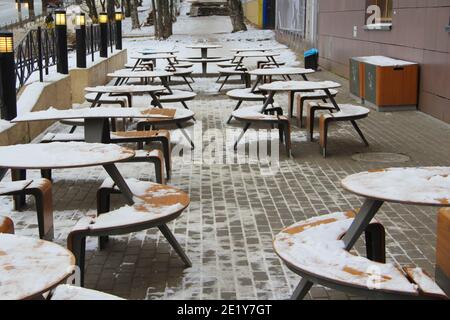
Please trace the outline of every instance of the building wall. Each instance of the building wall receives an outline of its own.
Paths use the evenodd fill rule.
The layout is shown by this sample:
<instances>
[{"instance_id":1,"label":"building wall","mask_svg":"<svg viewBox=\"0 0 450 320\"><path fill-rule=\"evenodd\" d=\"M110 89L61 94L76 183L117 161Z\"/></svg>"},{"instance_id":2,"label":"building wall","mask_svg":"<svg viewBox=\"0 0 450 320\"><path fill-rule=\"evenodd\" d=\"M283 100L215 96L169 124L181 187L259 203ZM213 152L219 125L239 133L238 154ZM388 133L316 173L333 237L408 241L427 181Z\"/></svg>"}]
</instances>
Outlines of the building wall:
<instances>
[{"instance_id":1,"label":"building wall","mask_svg":"<svg viewBox=\"0 0 450 320\"><path fill-rule=\"evenodd\" d=\"M419 110L429 114L450 124L450 33L444 29L449 25L450 9L450 0L393 0L394 11L391 31L364 30L365 18L365 0L320 0L318 12L318 38L321 62L322 66L346 77L349 75L349 58L353 56L380 55L417 62L421 64L420 89ZM356 34L353 33L356 25Z\"/></svg>"},{"instance_id":2,"label":"building wall","mask_svg":"<svg viewBox=\"0 0 450 320\"><path fill-rule=\"evenodd\" d=\"M251 22L251 23L261 28L263 27L263 0L242 0L245 17Z\"/></svg>"}]
</instances>

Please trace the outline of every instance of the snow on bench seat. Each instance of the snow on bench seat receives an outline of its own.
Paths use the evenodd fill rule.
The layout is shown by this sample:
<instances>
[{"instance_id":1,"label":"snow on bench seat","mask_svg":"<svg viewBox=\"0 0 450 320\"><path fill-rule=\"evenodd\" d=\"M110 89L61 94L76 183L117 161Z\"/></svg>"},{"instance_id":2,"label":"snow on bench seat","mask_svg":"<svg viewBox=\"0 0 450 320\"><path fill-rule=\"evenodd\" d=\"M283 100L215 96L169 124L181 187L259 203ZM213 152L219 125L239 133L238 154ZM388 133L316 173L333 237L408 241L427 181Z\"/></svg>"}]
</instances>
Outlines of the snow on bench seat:
<instances>
[{"instance_id":1,"label":"snow on bench seat","mask_svg":"<svg viewBox=\"0 0 450 320\"><path fill-rule=\"evenodd\" d=\"M274 121L279 119L284 116L272 115L267 115L262 113L262 105L253 105L255 106L244 107L232 112L232 116L236 118L236 119L253 120L274 120ZM274 107L277 107L277 104L275 102Z\"/></svg>"},{"instance_id":2,"label":"snow on bench seat","mask_svg":"<svg viewBox=\"0 0 450 320\"><path fill-rule=\"evenodd\" d=\"M190 201L189 196L182 190L169 186L146 181L141 181L134 179L127 179L126 181L134 196L135 205L129 206L125 206L113 211L102 214L94 218L88 217L81 219L73 230L83 230L88 229L93 230L106 229L143 223L161 219L175 215L181 212L189 205ZM112 180L108 178L103 183L101 188L115 188Z\"/></svg>"},{"instance_id":3,"label":"snow on bench seat","mask_svg":"<svg viewBox=\"0 0 450 320\"><path fill-rule=\"evenodd\" d=\"M274 239L274 249L281 259L298 272L307 276L311 275L341 286L347 285L369 290L380 290L386 292L415 296L419 296L418 286L410 281L403 271L392 264L384 264L371 261L364 257L354 255L345 250L344 242L340 239L347 231L354 220L355 213L350 211L330 214L309 219L295 224L281 231ZM446 296L439 288L431 285L421 272L414 271L420 284L425 288L429 289L439 295Z\"/></svg>"},{"instance_id":4,"label":"snow on bench seat","mask_svg":"<svg viewBox=\"0 0 450 320\"><path fill-rule=\"evenodd\" d=\"M236 89L229 91L226 93L229 98L240 100L246 100L261 101L265 100L265 96L263 94L259 93L254 93L251 88L248 88L244 89Z\"/></svg>"},{"instance_id":5,"label":"snow on bench seat","mask_svg":"<svg viewBox=\"0 0 450 320\"><path fill-rule=\"evenodd\" d=\"M106 300L125 300L121 298L113 295L98 291L69 285L59 285L54 291L52 295L51 300L67 300L67 301L71 300L75 301L78 300L83 301Z\"/></svg>"},{"instance_id":6,"label":"snow on bench seat","mask_svg":"<svg viewBox=\"0 0 450 320\"><path fill-rule=\"evenodd\" d=\"M362 117L366 116L370 113L370 109L363 107L355 105L349 104L341 104L339 105L340 111L335 112L331 113L323 114L322 117L329 118L333 118L335 119L352 117L358 118L356 117ZM321 106L326 107L332 108L334 106L331 104L320 104Z\"/></svg>"},{"instance_id":7,"label":"snow on bench seat","mask_svg":"<svg viewBox=\"0 0 450 320\"><path fill-rule=\"evenodd\" d=\"M30 180L22 180L20 181L14 181L8 182L4 181L0 182L0 195L2 194L6 194L11 192L20 191L24 189L34 181Z\"/></svg>"},{"instance_id":8,"label":"snow on bench seat","mask_svg":"<svg viewBox=\"0 0 450 320\"><path fill-rule=\"evenodd\" d=\"M220 74L227 75L241 75L249 73L247 72L249 71L245 70L242 69L246 67L242 67L237 70L236 69L235 67L231 67L227 68L218 68L219 75Z\"/></svg>"}]
</instances>

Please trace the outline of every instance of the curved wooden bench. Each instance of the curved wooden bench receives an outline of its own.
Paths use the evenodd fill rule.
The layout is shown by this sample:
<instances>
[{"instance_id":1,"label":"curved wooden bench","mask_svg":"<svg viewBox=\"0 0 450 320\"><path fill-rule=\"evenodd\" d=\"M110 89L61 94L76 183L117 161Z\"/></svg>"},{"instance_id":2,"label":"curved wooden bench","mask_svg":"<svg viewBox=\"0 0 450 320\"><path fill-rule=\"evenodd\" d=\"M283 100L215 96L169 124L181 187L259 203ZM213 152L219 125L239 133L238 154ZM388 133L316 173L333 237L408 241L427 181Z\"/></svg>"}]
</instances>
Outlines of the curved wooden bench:
<instances>
[{"instance_id":1,"label":"curved wooden bench","mask_svg":"<svg viewBox=\"0 0 450 320\"><path fill-rule=\"evenodd\" d=\"M220 87L218 91L220 92L231 76L240 76L242 80L242 81L246 86L248 89L251 85L251 78L249 74L248 73L248 69L244 67L241 67L236 70L236 67L231 67L227 68L219 68L218 70L219 76L218 80L223 77L225 77L225 78Z\"/></svg>"},{"instance_id":2,"label":"curved wooden bench","mask_svg":"<svg viewBox=\"0 0 450 320\"><path fill-rule=\"evenodd\" d=\"M322 114L319 120L320 139L320 143L322 154L325 158L327 155L327 143L328 127L331 122L346 121L350 121L365 145L368 146L369 144L356 122L356 120L365 118L369 115L370 111L369 109L360 106L347 104L342 104L344 105L339 105L340 111L328 114ZM320 104L320 106L325 107L332 107L332 104Z\"/></svg>"},{"instance_id":3,"label":"curved wooden bench","mask_svg":"<svg viewBox=\"0 0 450 320\"><path fill-rule=\"evenodd\" d=\"M103 238L112 235L120 235L145 230L157 226L183 261L186 267L190 267L192 265L189 259L166 224L175 219L187 208L190 202L189 196L182 190L172 187L151 182L128 179L126 181L134 196L135 203L131 206L125 206L113 211L109 211L109 199L111 194L120 192L111 179L106 179L98 191L97 196L97 206L98 214L96 218L86 217L81 219L70 233L67 240L68 249L71 250L76 258L76 262L80 269L80 277L82 285L84 281L85 245L86 237L91 236Z\"/></svg>"},{"instance_id":4,"label":"curved wooden bench","mask_svg":"<svg viewBox=\"0 0 450 320\"><path fill-rule=\"evenodd\" d=\"M52 185L50 180L46 179L35 179L31 180L26 180L7 182L0 182L0 196L32 195L35 199L39 233L40 238L51 241L54 237L53 214L52 191Z\"/></svg>"},{"instance_id":5,"label":"curved wooden bench","mask_svg":"<svg viewBox=\"0 0 450 320\"><path fill-rule=\"evenodd\" d=\"M119 297L99 291L83 288L65 284L66 285L60 285L53 290L50 300L69 301L84 301L107 300L126 300Z\"/></svg>"},{"instance_id":6,"label":"curved wooden bench","mask_svg":"<svg viewBox=\"0 0 450 320\"><path fill-rule=\"evenodd\" d=\"M355 212L340 212L313 218L295 224L281 231L275 238L273 243L275 252L292 271L311 282L342 291L371 298L394 299L419 299L430 298L445 299L446 295L432 280L424 271L418 268L399 268L391 264L376 262L363 257L354 255L344 250L342 238L349 228L355 217ZM377 224L373 220L371 224Z\"/></svg>"},{"instance_id":7,"label":"curved wooden bench","mask_svg":"<svg viewBox=\"0 0 450 320\"><path fill-rule=\"evenodd\" d=\"M264 102L266 98L262 93L258 92L252 92L251 88L247 88L245 89L236 89L229 91L226 93L228 97L234 100L237 100L238 102L233 111L234 111L238 110L244 101L259 102L257 101ZM228 118L227 124L229 124L234 116L230 115L229 120Z\"/></svg>"},{"instance_id":8,"label":"curved wooden bench","mask_svg":"<svg viewBox=\"0 0 450 320\"><path fill-rule=\"evenodd\" d=\"M110 141L113 143L136 143L138 151L134 157L123 162L149 162L155 164L156 180L159 183L164 183L164 179L161 173L164 169L164 164L165 162L166 174L167 179L170 179L171 171L172 167L171 158L170 131L166 130L150 130L146 131L116 131L110 133ZM85 141L84 137L84 133L69 134L59 133L48 133L42 138L41 143L78 141L79 142ZM157 149L149 151L147 150L142 150L145 143L155 143L153 142L161 143L162 153ZM51 170L41 170L44 178L51 179Z\"/></svg>"},{"instance_id":9,"label":"curved wooden bench","mask_svg":"<svg viewBox=\"0 0 450 320\"><path fill-rule=\"evenodd\" d=\"M14 234L14 224L12 220L8 217L2 216L0 216L0 233L3 233Z\"/></svg>"},{"instance_id":10,"label":"curved wooden bench","mask_svg":"<svg viewBox=\"0 0 450 320\"><path fill-rule=\"evenodd\" d=\"M281 108L276 105L274 108L267 109L263 112L261 112L262 107L260 104L255 106L241 108L231 114L236 120L241 121L246 123L244 127L243 131L236 141L234 145L234 150L236 150L239 142L252 123L266 123L272 125L278 125L280 142L285 143L286 153L289 158L291 155L291 131L290 122L288 118L284 116Z\"/></svg>"},{"instance_id":11,"label":"curved wooden bench","mask_svg":"<svg viewBox=\"0 0 450 320\"><path fill-rule=\"evenodd\" d=\"M435 275L436 281L443 290L450 296L450 208L442 208L439 212L437 226L437 233L436 256L436 268Z\"/></svg>"},{"instance_id":12,"label":"curved wooden bench","mask_svg":"<svg viewBox=\"0 0 450 320\"><path fill-rule=\"evenodd\" d=\"M296 100L297 126L301 128L303 127L303 115L304 105L305 101L310 100L320 100L326 104L328 97L324 90L316 90L312 92L295 93ZM314 114L315 110L320 110L317 104L309 104L307 107L307 125L311 120L309 116L311 112L312 118L312 126L309 127L312 128L314 123ZM330 89L330 93L334 98L338 93L338 91L334 89ZM290 114L293 115L293 110L290 110ZM312 112L309 108L313 108Z\"/></svg>"}]
</instances>

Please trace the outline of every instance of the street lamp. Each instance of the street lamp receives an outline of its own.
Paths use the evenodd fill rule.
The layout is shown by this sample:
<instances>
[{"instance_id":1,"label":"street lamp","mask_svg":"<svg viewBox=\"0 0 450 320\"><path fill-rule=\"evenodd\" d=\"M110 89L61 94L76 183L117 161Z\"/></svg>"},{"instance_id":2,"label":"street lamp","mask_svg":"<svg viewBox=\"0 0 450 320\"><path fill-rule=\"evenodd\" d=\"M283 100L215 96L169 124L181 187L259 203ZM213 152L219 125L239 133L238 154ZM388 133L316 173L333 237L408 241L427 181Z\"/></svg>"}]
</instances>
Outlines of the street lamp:
<instances>
[{"instance_id":1,"label":"street lamp","mask_svg":"<svg viewBox=\"0 0 450 320\"><path fill-rule=\"evenodd\" d=\"M57 47L57 72L64 74L68 74L68 70L67 39L67 27L66 12L62 10L57 10L59 11L55 11L55 28Z\"/></svg>"},{"instance_id":2,"label":"street lamp","mask_svg":"<svg viewBox=\"0 0 450 320\"><path fill-rule=\"evenodd\" d=\"M100 34L100 57L107 58L108 56L108 17L107 13L101 13L99 14Z\"/></svg>"},{"instance_id":3,"label":"street lamp","mask_svg":"<svg viewBox=\"0 0 450 320\"><path fill-rule=\"evenodd\" d=\"M14 56L13 33L9 32L0 32L0 85L1 83L0 92L0 105L1 119L10 120L14 119L17 115L16 85L15 61Z\"/></svg>"},{"instance_id":4,"label":"street lamp","mask_svg":"<svg viewBox=\"0 0 450 320\"><path fill-rule=\"evenodd\" d=\"M86 23L85 14L81 13L76 16L75 22L76 26L76 47L77 67L80 68L86 68Z\"/></svg>"},{"instance_id":5,"label":"street lamp","mask_svg":"<svg viewBox=\"0 0 450 320\"><path fill-rule=\"evenodd\" d=\"M123 16L122 12L117 12L115 13L116 31L116 49L118 50L122 50L122 24Z\"/></svg>"}]
</instances>

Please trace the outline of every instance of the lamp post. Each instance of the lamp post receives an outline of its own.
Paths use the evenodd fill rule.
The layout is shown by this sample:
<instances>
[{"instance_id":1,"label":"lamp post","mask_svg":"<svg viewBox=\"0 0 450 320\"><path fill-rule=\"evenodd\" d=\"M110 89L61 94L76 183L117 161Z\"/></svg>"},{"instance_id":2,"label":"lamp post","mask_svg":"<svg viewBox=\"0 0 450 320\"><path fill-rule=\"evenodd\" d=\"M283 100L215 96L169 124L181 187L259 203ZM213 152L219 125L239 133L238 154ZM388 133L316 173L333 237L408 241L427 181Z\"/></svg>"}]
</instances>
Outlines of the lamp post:
<instances>
[{"instance_id":1,"label":"lamp post","mask_svg":"<svg viewBox=\"0 0 450 320\"><path fill-rule=\"evenodd\" d=\"M118 50L122 50L122 24L123 16L122 12L117 12L115 13L116 31L116 49Z\"/></svg>"},{"instance_id":2,"label":"lamp post","mask_svg":"<svg viewBox=\"0 0 450 320\"><path fill-rule=\"evenodd\" d=\"M57 59L57 72L63 74L68 74L68 70L67 39L67 29L66 12L62 10L57 10L59 11L55 11L55 29L57 45L57 51L56 49Z\"/></svg>"},{"instance_id":3,"label":"lamp post","mask_svg":"<svg viewBox=\"0 0 450 320\"><path fill-rule=\"evenodd\" d=\"M17 115L16 85L15 61L14 58L13 33L9 32L0 32L0 80L1 84L0 91L0 105L1 119L10 120L14 119Z\"/></svg>"},{"instance_id":4,"label":"lamp post","mask_svg":"<svg viewBox=\"0 0 450 320\"><path fill-rule=\"evenodd\" d=\"M86 23L85 14L81 13L76 16L76 47L77 67L80 68L86 68Z\"/></svg>"},{"instance_id":5,"label":"lamp post","mask_svg":"<svg viewBox=\"0 0 450 320\"><path fill-rule=\"evenodd\" d=\"M99 14L100 34L100 57L107 58L108 56L108 17L107 13L101 13Z\"/></svg>"}]
</instances>

